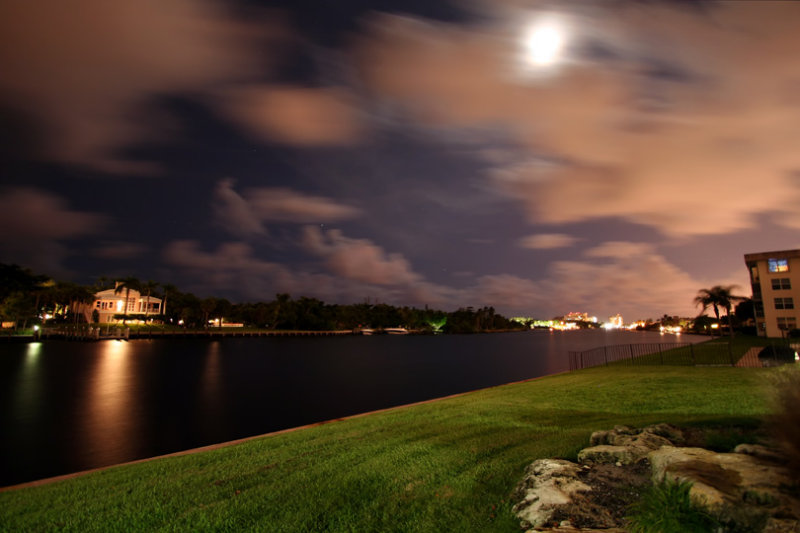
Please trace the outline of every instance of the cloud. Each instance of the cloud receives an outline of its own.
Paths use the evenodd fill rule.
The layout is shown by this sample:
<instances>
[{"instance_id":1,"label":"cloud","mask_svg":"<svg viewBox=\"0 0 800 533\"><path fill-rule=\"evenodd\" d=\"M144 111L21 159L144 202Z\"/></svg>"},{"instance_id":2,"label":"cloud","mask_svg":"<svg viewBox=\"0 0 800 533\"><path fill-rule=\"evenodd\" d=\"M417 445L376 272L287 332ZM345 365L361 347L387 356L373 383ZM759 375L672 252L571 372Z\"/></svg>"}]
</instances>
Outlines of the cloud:
<instances>
[{"instance_id":1,"label":"cloud","mask_svg":"<svg viewBox=\"0 0 800 533\"><path fill-rule=\"evenodd\" d=\"M256 258L252 246L239 242L228 242L220 244L215 251L209 252L202 250L199 242L194 240L178 240L169 243L164 249L163 256L166 263L179 270L187 277L187 281L200 281L204 290L232 291L248 297L268 300L278 290L285 287L290 289L294 286L292 273L284 266Z\"/></svg>"},{"instance_id":2,"label":"cloud","mask_svg":"<svg viewBox=\"0 0 800 533\"><path fill-rule=\"evenodd\" d=\"M350 145L361 137L361 127L356 110L357 106L353 98L346 90L339 88L311 88L287 86L268 86L260 85L226 89L216 104L226 115L245 126L256 138L303 146L330 145Z\"/></svg>"},{"instance_id":3,"label":"cloud","mask_svg":"<svg viewBox=\"0 0 800 533\"><path fill-rule=\"evenodd\" d=\"M148 251L148 247L142 244L126 242L106 242L97 247L92 250L92 254L96 257L107 259L111 259L126 260L135 258L141 256Z\"/></svg>"},{"instance_id":4,"label":"cloud","mask_svg":"<svg viewBox=\"0 0 800 533\"><path fill-rule=\"evenodd\" d=\"M349 247L359 257L373 260L367 266L375 266L387 275L395 276L395 283L386 284L384 280L362 272L359 266L352 264L341 264L334 260L334 275L290 268L258 258L250 245L239 242L226 242L211 251L205 251L197 240L178 240L170 243L164 248L163 255L165 261L182 279L181 286L192 290L234 293L245 299L269 300L277 293L288 293L297 297L302 296L319 298L329 303L353 303L368 298L374 301L388 302L394 305L439 305L448 306L455 291L429 283L406 271L401 262L396 262L391 258L380 258L376 261L373 253L359 254L359 248L369 248L363 244ZM334 257L338 252L325 249ZM312 241L317 237L310 232ZM331 245L321 242L323 247Z\"/></svg>"},{"instance_id":5,"label":"cloud","mask_svg":"<svg viewBox=\"0 0 800 533\"><path fill-rule=\"evenodd\" d=\"M316 223L330 223L355 218L361 214L360 210L324 197L307 195L285 188L247 188L241 194L234 190L235 181L231 179L223 179L216 185L212 206L216 221L232 234L239 236L266 234L265 222Z\"/></svg>"},{"instance_id":6,"label":"cloud","mask_svg":"<svg viewBox=\"0 0 800 533\"><path fill-rule=\"evenodd\" d=\"M157 138L166 124L147 107L151 98L168 93L200 93L258 73L258 65L265 62L264 41L282 34L274 24L254 24L238 22L217 2L202 0L111 2L103 0L77 0L67 3L56 0L44 0L40 2L5 2L0 24L0 91L8 106L23 110L45 127L44 152L51 159L115 173L142 173L156 170L151 165L126 158L119 150L134 141Z\"/></svg>"},{"instance_id":7,"label":"cloud","mask_svg":"<svg viewBox=\"0 0 800 533\"><path fill-rule=\"evenodd\" d=\"M791 176L800 166L800 156L791 141L800 137L800 106L795 95L800 79L800 42L794 29L800 17L800 3L720 3L708 12L685 10L658 4L607 9L598 4L563 7L563 15L570 20L569 59L546 76L531 75L520 68L519 57L524 21L537 18L537 10L518 10L514 19L495 16L492 25L468 28L391 15L373 16L370 34L354 47L363 79L377 99L390 103L432 130L448 127L497 129L501 125L511 134L512 159L495 165L490 182L523 205L531 223L563 224L612 217L655 228L669 237L731 233L754 226L760 214L774 215L777 223L797 227L796 202L800 194L800 182Z\"/></svg>"},{"instance_id":8,"label":"cloud","mask_svg":"<svg viewBox=\"0 0 800 533\"><path fill-rule=\"evenodd\" d=\"M626 320L660 317L664 314L687 316L695 316L698 310L693 307L692 299L699 289L719 283L741 283L738 269L729 279L712 281L695 278L671 263L650 244L618 241L603 243L586 251L582 259L554 262L535 280L507 274L481 276L475 285L462 291L461 297L477 302L489 302L506 312L541 317L541 313L561 315L571 311L581 311L597 315L601 321L620 312Z\"/></svg>"},{"instance_id":9,"label":"cloud","mask_svg":"<svg viewBox=\"0 0 800 533\"><path fill-rule=\"evenodd\" d=\"M303 245L307 251L325 258L328 268L337 275L350 279L377 285L401 285L422 282L422 277L414 272L409 262L401 254L388 254L380 247L365 239L354 239L346 237L338 230L329 230L324 232L314 226L305 226L303 237Z\"/></svg>"},{"instance_id":10,"label":"cloud","mask_svg":"<svg viewBox=\"0 0 800 533\"><path fill-rule=\"evenodd\" d=\"M532 249L550 249L568 247L576 243L578 239L572 236L564 234L538 234L534 235L531 235L521 238L518 243L520 247Z\"/></svg>"},{"instance_id":11,"label":"cloud","mask_svg":"<svg viewBox=\"0 0 800 533\"><path fill-rule=\"evenodd\" d=\"M216 222L233 235L243 236L264 234L266 231L261 219L254 211L250 204L238 193L233 188L235 181L231 179L222 179L217 185L214 190L212 209Z\"/></svg>"},{"instance_id":12,"label":"cloud","mask_svg":"<svg viewBox=\"0 0 800 533\"><path fill-rule=\"evenodd\" d=\"M18 187L0 190L0 243L3 251L0 257L2 261L19 263L27 267L52 273L63 272L62 260L69 254L63 242L97 233L107 222L106 217L98 214L73 210L69 208L65 200L54 194L32 188Z\"/></svg>"}]
</instances>

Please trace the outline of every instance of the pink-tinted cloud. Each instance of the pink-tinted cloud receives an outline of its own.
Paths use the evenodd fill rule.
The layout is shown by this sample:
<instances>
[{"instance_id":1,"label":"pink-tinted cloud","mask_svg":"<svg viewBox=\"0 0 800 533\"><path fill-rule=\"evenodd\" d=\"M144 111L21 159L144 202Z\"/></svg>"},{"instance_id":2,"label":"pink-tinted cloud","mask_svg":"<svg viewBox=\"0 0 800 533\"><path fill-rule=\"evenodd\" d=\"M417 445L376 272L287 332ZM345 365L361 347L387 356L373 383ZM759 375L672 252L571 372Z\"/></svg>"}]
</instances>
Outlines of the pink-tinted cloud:
<instances>
[{"instance_id":1,"label":"pink-tinted cloud","mask_svg":"<svg viewBox=\"0 0 800 533\"><path fill-rule=\"evenodd\" d=\"M265 234L266 230L261 219L251 206L233 187L235 183L233 179L222 179L217 185L214 191L212 209L216 222L233 235L242 236Z\"/></svg>"},{"instance_id":2,"label":"pink-tinted cloud","mask_svg":"<svg viewBox=\"0 0 800 533\"><path fill-rule=\"evenodd\" d=\"M0 27L0 93L9 105L20 108L32 116L44 127L46 156L60 161L84 165L107 172L140 173L155 170L147 164L124 158L118 150L133 141L158 138L169 126L146 106L150 98L167 93L201 93L227 83L258 74L257 69L267 56L263 52L266 38L281 34L274 24L251 25L235 21L221 3L208 0L189 0L118 2L91 0L26 2L13 0L4 4Z\"/></svg>"},{"instance_id":3,"label":"pink-tinted cloud","mask_svg":"<svg viewBox=\"0 0 800 533\"><path fill-rule=\"evenodd\" d=\"M218 104L225 114L246 127L256 138L296 145L312 146L319 145L345 145L354 143L362 135L355 100L346 90L334 88L313 88L259 85L233 88L225 90Z\"/></svg>"},{"instance_id":4,"label":"pink-tinted cloud","mask_svg":"<svg viewBox=\"0 0 800 533\"><path fill-rule=\"evenodd\" d=\"M62 198L51 193L32 188L8 188L0 192L0 249L0 261L22 264L27 267L42 270L53 274L64 271L61 262L68 254L65 242L72 239L98 233L106 222L106 217L98 214L72 210Z\"/></svg>"},{"instance_id":5,"label":"pink-tinted cloud","mask_svg":"<svg viewBox=\"0 0 800 533\"><path fill-rule=\"evenodd\" d=\"M377 98L391 102L428 127L506 128L519 149L491 174L493 183L523 205L531 222L556 224L614 217L653 227L670 236L730 233L754 226L758 214L773 214L778 222L793 228L800 224L795 214L800 185L791 172L800 168L800 156L792 141L800 136L800 105L792 95L800 79L800 39L795 29L800 17L800 4L787 2L731 2L718 4L709 16L668 5L606 9L600 5L584 12L571 4L557 7L570 19L568 39L574 50L597 42L612 52L602 59L574 56L545 77L528 75L518 67L525 20L535 20L540 12L515 7L518 16L490 27L467 28L384 14L373 19L371 36L360 42L355 51L363 77Z\"/></svg>"},{"instance_id":6,"label":"pink-tinted cloud","mask_svg":"<svg viewBox=\"0 0 800 533\"><path fill-rule=\"evenodd\" d=\"M564 234L537 234L526 236L519 240L519 246L523 248L536 249L551 249L569 247L576 243L578 239L572 236Z\"/></svg>"},{"instance_id":7,"label":"pink-tinted cloud","mask_svg":"<svg viewBox=\"0 0 800 533\"><path fill-rule=\"evenodd\" d=\"M106 242L95 248L92 252L94 256L105 259L111 259L126 260L135 258L141 256L148 251L148 247L139 243L121 242Z\"/></svg>"},{"instance_id":8,"label":"pink-tinted cloud","mask_svg":"<svg viewBox=\"0 0 800 533\"><path fill-rule=\"evenodd\" d=\"M411 284L422 281L421 276L414 272L409 262L401 254L388 254L380 247L365 239L353 239L345 236L338 230L321 231L318 227L307 225L304 229L303 244L306 250L317 255L324 257L327 265L336 275L363 282L378 285L400 285Z\"/></svg>"},{"instance_id":9,"label":"pink-tinted cloud","mask_svg":"<svg viewBox=\"0 0 800 533\"><path fill-rule=\"evenodd\" d=\"M259 235L266 233L265 222L322 223L330 223L355 218L361 214L360 210L325 197L307 195L293 190L282 188L249 188L240 193L234 189L235 182L231 179L220 180L214 192L213 209L217 222L231 233L238 236Z\"/></svg>"},{"instance_id":10,"label":"pink-tinted cloud","mask_svg":"<svg viewBox=\"0 0 800 533\"><path fill-rule=\"evenodd\" d=\"M588 250L580 260L558 261L551 264L548 270L535 280L505 274L484 276L469 291L473 301L493 302L496 307L513 312L541 317L541 312L548 312L555 316L572 311L581 311L596 315L601 321L620 312L626 320L657 318L663 314L694 316L700 311L693 306L692 299L699 289L723 282L743 286L746 276L743 268L732 270L730 276L712 280L697 279L672 264L649 244L626 242L607 242Z\"/></svg>"},{"instance_id":11,"label":"pink-tinted cloud","mask_svg":"<svg viewBox=\"0 0 800 533\"><path fill-rule=\"evenodd\" d=\"M288 293L296 297L303 296L319 298L327 302L354 303L367 299L395 304L449 306L456 292L427 282L404 271L402 265L387 266L393 260L384 258L369 264L383 268L384 274L399 276L394 284L385 284L382 279L376 279L345 266L343 275L336 271L332 274L298 269L290 270L284 266L257 258L251 245L239 242L229 242L209 251L203 249L199 242L190 240L172 241L165 248L163 254L165 261L182 279L182 286L189 290L216 291L226 291L235 293L246 299L270 300L277 293ZM312 248L316 245L310 242Z\"/></svg>"},{"instance_id":12,"label":"pink-tinted cloud","mask_svg":"<svg viewBox=\"0 0 800 533\"><path fill-rule=\"evenodd\" d=\"M275 291L293 287L293 276L284 266L255 257L252 247L244 243L236 242L223 243L215 250L210 252L203 250L199 242L191 240L181 240L169 243L162 252L165 262L183 274L188 283L201 281L205 290L229 291L233 290L250 298L270 299Z\"/></svg>"}]
</instances>

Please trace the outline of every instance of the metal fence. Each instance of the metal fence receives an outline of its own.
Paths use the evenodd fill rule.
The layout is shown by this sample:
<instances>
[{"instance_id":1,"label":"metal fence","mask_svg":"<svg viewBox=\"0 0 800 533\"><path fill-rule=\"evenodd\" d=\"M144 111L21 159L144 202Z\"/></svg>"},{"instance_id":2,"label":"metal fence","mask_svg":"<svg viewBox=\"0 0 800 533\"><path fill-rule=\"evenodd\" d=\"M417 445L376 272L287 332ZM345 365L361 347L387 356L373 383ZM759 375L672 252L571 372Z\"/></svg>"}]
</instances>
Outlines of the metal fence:
<instances>
[{"instance_id":1,"label":"metal fence","mask_svg":"<svg viewBox=\"0 0 800 533\"><path fill-rule=\"evenodd\" d=\"M721 343L697 345L690 343L642 343L605 346L583 351L569 351L569 366L571 370L603 365L675 365L698 366L733 366L742 354L734 354L729 343Z\"/></svg>"}]
</instances>

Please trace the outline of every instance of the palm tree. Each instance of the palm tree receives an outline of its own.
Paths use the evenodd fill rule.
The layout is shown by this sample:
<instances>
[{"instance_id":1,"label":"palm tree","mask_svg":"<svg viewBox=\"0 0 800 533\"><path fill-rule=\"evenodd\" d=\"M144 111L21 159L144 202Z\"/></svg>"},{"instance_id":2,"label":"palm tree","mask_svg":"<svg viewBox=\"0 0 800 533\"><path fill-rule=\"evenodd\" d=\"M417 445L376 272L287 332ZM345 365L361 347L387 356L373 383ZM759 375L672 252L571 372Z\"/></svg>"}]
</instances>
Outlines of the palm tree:
<instances>
[{"instance_id":1,"label":"palm tree","mask_svg":"<svg viewBox=\"0 0 800 533\"><path fill-rule=\"evenodd\" d=\"M140 281L134 277L127 277L116 281L115 294L125 291L124 314L123 325L125 325L127 318L129 302L129 295L131 290L138 290L140 287Z\"/></svg>"},{"instance_id":2,"label":"palm tree","mask_svg":"<svg viewBox=\"0 0 800 533\"><path fill-rule=\"evenodd\" d=\"M745 299L745 297L733 295L732 292L739 287L735 285L722 286L717 284L709 289L703 289L699 290L697 295L694 299L695 306L702 306L701 314L706 311L709 307L713 308L716 317L719 322L720 316L719 307L725 308L730 331L730 335L733 336L733 330L731 318L731 308L734 303Z\"/></svg>"},{"instance_id":3,"label":"palm tree","mask_svg":"<svg viewBox=\"0 0 800 533\"><path fill-rule=\"evenodd\" d=\"M165 315L164 316L165 321L166 319L167 299L169 294L175 294L178 290L176 286L168 283L161 285L164 291L164 296L161 308L161 315Z\"/></svg>"},{"instance_id":4,"label":"palm tree","mask_svg":"<svg viewBox=\"0 0 800 533\"><path fill-rule=\"evenodd\" d=\"M159 286L159 283L152 280L149 280L140 284L141 289L146 292L145 317L147 317L149 313L150 304L150 300L151 294L155 288Z\"/></svg>"}]
</instances>

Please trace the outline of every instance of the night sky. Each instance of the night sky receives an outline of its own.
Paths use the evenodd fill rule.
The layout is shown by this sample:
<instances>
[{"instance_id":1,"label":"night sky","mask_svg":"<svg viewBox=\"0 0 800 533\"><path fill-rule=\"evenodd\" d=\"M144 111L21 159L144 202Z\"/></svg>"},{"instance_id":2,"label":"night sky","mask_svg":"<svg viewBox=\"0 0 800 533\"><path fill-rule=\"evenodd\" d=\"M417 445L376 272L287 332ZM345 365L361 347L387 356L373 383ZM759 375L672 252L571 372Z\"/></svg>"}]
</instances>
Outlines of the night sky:
<instances>
[{"instance_id":1,"label":"night sky","mask_svg":"<svg viewBox=\"0 0 800 533\"><path fill-rule=\"evenodd\" d=\"M288 0L281 2L186 0L0 0L0 261L88 285L101 276L134 276L172 284L201 296L221 296L236 301L271 300L278 291L338 303L378 302L453 310L461 306L494 306L500 313L547 318L581 310L604 319L619 312L627 319L697 314L691 301L699 288L735 282L749 296L743 253L800 248L800 2L516 1Z\"/></svg>"}]
</instances>

